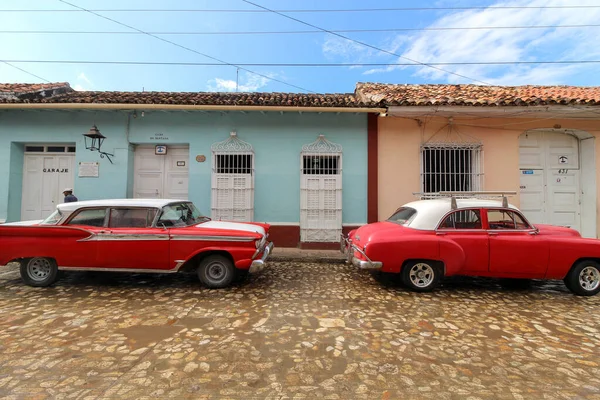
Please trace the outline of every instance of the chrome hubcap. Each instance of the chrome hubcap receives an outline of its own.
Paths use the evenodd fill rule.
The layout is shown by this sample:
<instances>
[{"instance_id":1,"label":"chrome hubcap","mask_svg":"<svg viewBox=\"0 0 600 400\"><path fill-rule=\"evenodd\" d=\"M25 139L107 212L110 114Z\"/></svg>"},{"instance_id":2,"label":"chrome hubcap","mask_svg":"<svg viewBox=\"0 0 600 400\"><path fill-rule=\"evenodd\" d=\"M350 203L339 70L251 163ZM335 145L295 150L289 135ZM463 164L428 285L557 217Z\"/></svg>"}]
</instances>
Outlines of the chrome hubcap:
<instances>
[{"instance_id":1,"label":"chrome hubcap","mask_svg":"<svg viewBox=\"0 0 600 400\"><path fill-rule=\"evenodd\" d=\"M420 288L424 288L428 286L432 283L435 276L435 273L433 269L430 265L423 263L418 263L411 267L409 274L409 277L413 285Z\"/></svg>"},{"instance_id":2,"label":"chrome hubcap","mask_svg":"<svg viewBox=\"0 0 600 400\"><path fill-rule=\"evenodd\" d=\"M580 272L579 279L579 283L581 287L585 290L590 291L595 290L600 284L600 271L593 267L586 267Z\"/></svg>"},{"instance_id":3,"label":"chrome hubcap","mask_svg":"<svg viewBox=\"0 0 600 400\"><path fill-rule=\"evenodd\" d=\"M42 281L46 279L50 275L51 271L51 265L50 261L44 258L35 258L30 260L27 266L27 273L30 278L35 281Z\"/></svg>"},{"instance_id":4,"label":"chrome hubcap","mask_svg":"<svg viewBox=\"0 0 600 400\"><path fill-rule=\"evenodd\" d=\"M218 281L224 279L227 273L226 268L223 264L219 263L212 263L207 269L207 273L208 277L212 280Z\"/></svg>"}]
</instances>

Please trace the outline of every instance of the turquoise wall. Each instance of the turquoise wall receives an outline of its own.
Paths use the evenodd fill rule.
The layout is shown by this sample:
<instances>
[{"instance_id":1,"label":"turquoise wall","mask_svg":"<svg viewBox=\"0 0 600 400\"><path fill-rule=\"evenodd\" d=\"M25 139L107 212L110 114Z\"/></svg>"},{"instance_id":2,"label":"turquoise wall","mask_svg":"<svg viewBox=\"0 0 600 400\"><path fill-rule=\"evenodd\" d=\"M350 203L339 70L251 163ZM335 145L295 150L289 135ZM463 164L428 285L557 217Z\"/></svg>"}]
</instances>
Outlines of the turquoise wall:
<instances>
[{"instance_id":1,"label":"turquoise wall","mask_svg":"<svg viewBox=\"0 0 600 400\"><path fill-rule=\"evenodd\" d=\"M5 111L0 113L0 168L11 173L0 175L0 219L20 220L20 204L24 143L76 143L76 163L87 161L100 161L100 178L75 178L74 190L80 200L131 197L133 184L133 144L182 144L190 146L189 175L189 198L206 214L210 214L211 178L211 144L228 139L230 131L236 131L239 138L250 143L255 150L255 221L299 223L300 209L300 154L302 145L314 142L321 133L329 140L343 146L343 223L366 223L367 203L367 114L302 113L252 112L171 112L145 111L145 117L128 118L128 113L119 111L43 111L39 112L19 111ZM83 136L94 122L107 138L102 149L115 155L113 163L99 157L98 153L85 150ZM196 155L206 155L206 161L202 163L195 161ZM153 139L158 132L166 139L159 141Z\"/></svg>"}]
</instances>

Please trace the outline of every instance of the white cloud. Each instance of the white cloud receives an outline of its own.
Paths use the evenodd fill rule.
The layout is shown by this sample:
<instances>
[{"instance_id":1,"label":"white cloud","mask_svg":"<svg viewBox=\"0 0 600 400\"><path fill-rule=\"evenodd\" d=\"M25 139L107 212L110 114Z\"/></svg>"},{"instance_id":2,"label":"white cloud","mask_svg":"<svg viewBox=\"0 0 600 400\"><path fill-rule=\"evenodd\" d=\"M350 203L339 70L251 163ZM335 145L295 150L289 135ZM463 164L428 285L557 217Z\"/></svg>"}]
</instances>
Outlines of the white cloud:
<instances>
[{"instance_id":1,"label":"white cloud","mask_svg":"<svg viewBox=\"0 0 600 400\"><path fill-rule=\"evenodd\" d=\"M597 30L593 28L546 28L542 29L487 29L422 31L409 37L404 36L398 37L399 50L395 53L402 55L391 62L408 63L407 58L423 63L446 62L549 61L597 59L600 55L600 49L597 45ZM508 65L455 65L437 66L445 71L424 66L418 67L393 66L367 70L363 74L388 73L402 69L429 81L444 81L452 83L475 83L471 80L444 72L449 71L488 83L508 85L531 84L557 84L567 82L569 77L584 71L593 71L598 68L595 64L512 64ZM492 9L488 8L456 12L438 19L428 27L490 27L572 25L595 24L600 17L600 8L568 9ZM490 6L572 6L572 0L514 0L497 2ZM327 54L354 54L354 60L359 62L372 50L354 48L345 52L335 48L323 46ZM596 0L578 0L577 5L598 5Z\"/></svg>"},{"instance_id":2,"label":"white cloud","mask_svg":"<svg viewBox=\"0 0 600 400\"><path fill-rule=\"evenodd\" d=\"M84 74L86 73L80 72L77 77L77 82L79 82L75 84L73 88L78 91L84 91L91 90L90 88L94 86L92 81Z\"/></svg>"},{"instance_id":3,"label":"white cloud","mask_svg":"<svg viewBox=\"0 0 600 400\"><path fill-rule=\"evenodd\" d=\"M82 72L78 75L77 79L83 81L88 84L91 85L92 85L92 83L86 75Z\"/></svg>"},{"instance_id":4,"label":"white cloud","mask_svg":"<svg viewBox=\"0 0 600 400\"><path fill-rule=\"evenodd\" d=\"M240 76L238 91L241 92L254 92L264 87L269 83L270 79L255 74L245 73ZM209 91L224 92L232 92L236 91L236 81L219 78L208 80L207 84L207 88ZM273 78L275 74L263 74Z\"/></svg>"}]
</instances>

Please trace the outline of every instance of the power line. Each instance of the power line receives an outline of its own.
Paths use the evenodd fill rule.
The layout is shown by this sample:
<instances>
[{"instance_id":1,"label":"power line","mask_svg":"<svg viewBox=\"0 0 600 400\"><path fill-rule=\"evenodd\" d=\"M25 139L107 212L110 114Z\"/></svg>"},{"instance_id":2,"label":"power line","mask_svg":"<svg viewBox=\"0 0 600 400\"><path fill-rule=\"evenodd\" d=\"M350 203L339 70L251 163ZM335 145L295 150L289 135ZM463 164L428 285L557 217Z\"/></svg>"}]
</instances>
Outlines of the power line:
<instances>
[{"instance_id":1,"label":"power line","mask_svg":"<svg viewBox=\"0 0 600 400\"><path fill-rule=\"evenodd\" d=\"M38 63L61 64L97 64L102 65L106 64L123 65L162 65L185 66L223 66L222 63L182 62L141 61L105 61L83 60L0 60L6 63ZM255 66L276 67L373 67L396 66L422 66L421 64L411 63L236 63L233 65L240 66L251 67ZM512 61L470 62L436 62L428 63L428 65L518 65L547 64L591 64L600 63L600 60L562 60L560 61Z\"/></svg>"},{"instance_id":2,"label":"power line","mask_svg":"<svg viewBox=\"0 0 600 400\"><path fill-rule=\"evenodd\" d=\"M398 54L369 44L364 42L352 39L348 37L325 29L290 16L254 3L248 0L241 0L244 2L264 10L267 10L283 17L322 31L341 38L384 53L404 59L442 72L487 85L491 85L491 84L477 79L471 78L467 76L443 69L439 67L429 65Z\"/></svg>"},{"instance_id":3,"label":"power line","mask_svg":"<svg viewBox=\"0 0 600 400\"><path fill-rule=\"evenodd\" d=\"M0 60L0 62L1 62L11 67L21 71L29 75L39 79L48 83L52 83L50 81L37 75L30 72L24 69L17 66L13 65L9 62Z\"/></svg>"},{"instance_id":4,"label":"power line","mask_svg":"<svg viewBox=\"0 0 600 400\"><path fill-rule=\"evenodd\" d=\"M180 44L144 31L106 16L99 14L94 11L85 9L85 8L72 4L65 0L58 0L61 2L78 9L92 14L104 19L118 24L125 27L136 31L164 42L205 57L226 65L238 68L247 72L267 79L273 81L278 82L297 89L308 92L315 93L315 92L296 85L291 84L281 80L253 71L219 59Z\"/></svg>"},{"instance_id":5,"label":"power line","mask_svg":"<svg viewBox=\"0 0 600 400\"><path fill-rule=\"evenodd\" d=\"M450 11L473 10L495 10L518 9L581 9L600 8L600 5L566 5L564 6L493 6L487 7L483 6L461 7L412 7L390 8L372 8L350 9L284 9L268 11L266 10L241 9L93 9L85 10L86 12L168 12L204 12L227 13L265 13L269 12L302 13L328 13L351 12L369 12L422 11ZM0 12L83 12L84 10L60 9L2 9Z\"/></svg>"},{"instance_id":6,"label":"power line","mask_svg":"<svg viewBox=\"0 0 600 400\"><path fill-rule=\"evenodd\" d=\"M522 29L552 29L600 27L600 24L586 24L582 25L547 25L525 26L500 26L494 27L490 26L478 27L438 27L416 28L398 28L376 29L356 29L334 30L330 32L341 33L358 33L381 32L425 31L464 30L499 30ZM149 34L162 35L243 35L296 34L307 34L324 33L320 30L298 30L294 31L226 31L222 32L200 31L177 32L171 31L148 31ZM44 31L34 30L4 31L0 30L0 34L112 34L139 35L144 33L139 32L111 31Z\"/></svg>"}]
</instances>

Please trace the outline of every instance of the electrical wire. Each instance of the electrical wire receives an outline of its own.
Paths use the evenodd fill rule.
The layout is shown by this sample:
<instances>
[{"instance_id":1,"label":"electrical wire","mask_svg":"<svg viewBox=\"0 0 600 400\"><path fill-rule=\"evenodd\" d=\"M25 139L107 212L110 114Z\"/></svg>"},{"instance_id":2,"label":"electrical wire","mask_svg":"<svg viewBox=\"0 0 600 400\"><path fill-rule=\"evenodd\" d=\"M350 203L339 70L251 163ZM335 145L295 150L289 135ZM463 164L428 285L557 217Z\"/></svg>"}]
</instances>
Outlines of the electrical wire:
<instances>
[{"instance_id":1,"label":"electrical wire","mask_svg":"<svg viewBox=\"0 0 600 400\"><path fill-rule=\"evenodd\" d=\"M378 29L353 29L333 30L330 32L341 33L366 33L389 32L418 31L434 31L457 30L499 30L522 29L552 29L600 27L600 24L584 24L582 25L546 25L524 26L500 26L494 27L490 26L480 27L439 27L417 28L400 28ZM273 34L277 35L286 34L311 34L324 33L320 30L299 30L295 31L227 31L221 32L199 31L178 32L170 31L147 31L147 33L159 35L268 35ZM36 30L4 31L0 30L0 34L113 34L136 35L144 34L139 32L111 31L58 31Z\"/></svg>"},{"instance_id":2,"label":"electrical wire","mask_svg":"<svg viewBox=\"0 0 600 400\"><path fill-rule=\"evenodd\" d=\"M51 81L39 76L24 69L14 65L7 61L0 60L0 62L1 62L11 67L21 71L29 75L39 79L48 83L51 83Z\"/></svg>"},{"instance_id":3,"label":"electrical wire","mask_svg":"<svg viewBox=\"0 0 600 400\"><path fill-rule=\"evenodd\" d=\"M244 2L252 5L261 9L266 10L286 18L330 34L375 50L407 60L442 72L480 83L487 85L492 85L489 83L454 72L446 70L442 68L430 65L398 54L369 44L361 41L355 40L343 35L319 27L296 18L268 8L252 2L248 0L241 0Z\"/></svg>"},{"instance_id":4,"label":"electrical wire","mask_svg":"<svg viewBox=\"0 0 600 400\"><path fill-rule=\"evenodd\" d=\"M284 9L269 11L263 10L241 9L90 9L85 11L90 12L158 12L162 13L167 12L203 12L226 13L261 13L274 12L297 13L332 13L355 12L363 13L366 12L398 12L421 11L455 11L478 10L537 9L583 9L600 8L600 5L568 5L563 6L494 6L448 7L411 7L389 8L371 8L349 9ZM85 10L57 9L2 9L0 12L82 12Z\"/></svg>"},{"instance_id":5,"label":"electrical wire","mask_svg":"<svg viewBox=\"0 0 600 400\"><path fill-rule=\"evenodd\" d=\"M183 62L141 61L130 61L78 60L27 60L19 59L15 60L7 59L2 62L19 63L38 63L61 64L103 64L126 65L157 65L190 66L223 66L223 63ZM316 68L325 67L371 67L394 66L421 66L420 64L410 63L234 63L235 66L253 67L257 66L266 67L312 67ZM504 61L482 62L436 62L428 63L428 65L502 65L557 64L589 64L600 63L600 60L565 60L563 61Z\"/></svg>"},{"instance_id":6,"label":"electrical wire","mask_svg":"<svg viewBox=\"0 0 600 400\"><path fill-rule=\"evenodd\" d=\"M116 23L129 29L131 29L164 42L205 57L226 65L238 68L244 71L267 79L273 81L304 91L312 93L316 93L314 91L268 76L222 60L180 44L144 31L106 16L96 13L95 11L89 10L71 3L65 0L58 0L61 2L75 8L92 14L106 20Z\"/></svg>"}]
</instances>

